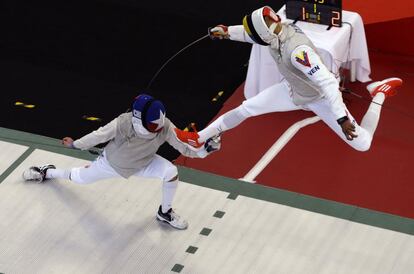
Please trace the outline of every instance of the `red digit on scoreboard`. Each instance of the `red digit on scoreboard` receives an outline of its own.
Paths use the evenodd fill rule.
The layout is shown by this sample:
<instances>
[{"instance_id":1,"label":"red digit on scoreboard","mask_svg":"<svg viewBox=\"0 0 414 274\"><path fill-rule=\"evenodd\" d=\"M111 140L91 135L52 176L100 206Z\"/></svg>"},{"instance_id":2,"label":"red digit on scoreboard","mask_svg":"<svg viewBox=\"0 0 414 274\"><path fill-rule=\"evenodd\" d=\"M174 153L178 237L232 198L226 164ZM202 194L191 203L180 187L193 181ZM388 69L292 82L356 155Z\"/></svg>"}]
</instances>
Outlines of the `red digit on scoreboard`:
<instances>
[{"instance_id":1,"label":"red digit on scoreboard","mask_svg":"<svg viewBox=\"0 0 414 274\"><path fill-rule=\"evenodd\" d=\"M332 14L331 22L332 26L340 27L341 15L341 13L337 11L332 11L333 16Z\"/></svg>"}]
</instances>

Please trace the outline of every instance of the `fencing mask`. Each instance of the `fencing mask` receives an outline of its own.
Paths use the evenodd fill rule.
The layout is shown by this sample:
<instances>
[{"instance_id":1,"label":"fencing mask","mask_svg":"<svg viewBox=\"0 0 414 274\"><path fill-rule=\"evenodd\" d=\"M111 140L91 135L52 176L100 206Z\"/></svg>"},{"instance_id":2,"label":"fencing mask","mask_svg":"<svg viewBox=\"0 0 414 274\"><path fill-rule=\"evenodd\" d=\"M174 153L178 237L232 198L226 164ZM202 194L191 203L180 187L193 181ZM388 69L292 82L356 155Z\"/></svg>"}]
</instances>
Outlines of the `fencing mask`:
<instances>
[{"instance_id":1,"label":"fencing mask","mask_svg":"<svg viewBox=\"0 0 414 274\"><path fill-rule=\"evenodd\" d=\"M257 43L265 46L270 45L273 40L278 38L274 31L278 23L281 22L280 16L276 14L273 9L268 6L267 5L254 11L249 15L246 15L243 19L243 25L245 30L252 40ZM270 26L268 27L264 18L268 17L272 22Z\"/></svg>"},{"instance_id":2,"label":"fencing mask","mask_svg":"<svg viewBox=\"0 0 414 274\"><path fill-rule=\"evenodd\" d=\"M149 132L154 133L161 131L164 125L166 112L165 108L162 102L153 98L151 95L142 94L137 96L133 104L133 110L132 112L133 116L132 120L134 128L137 133L143 133L142 127Z\"/></svg>"}]
</instances>

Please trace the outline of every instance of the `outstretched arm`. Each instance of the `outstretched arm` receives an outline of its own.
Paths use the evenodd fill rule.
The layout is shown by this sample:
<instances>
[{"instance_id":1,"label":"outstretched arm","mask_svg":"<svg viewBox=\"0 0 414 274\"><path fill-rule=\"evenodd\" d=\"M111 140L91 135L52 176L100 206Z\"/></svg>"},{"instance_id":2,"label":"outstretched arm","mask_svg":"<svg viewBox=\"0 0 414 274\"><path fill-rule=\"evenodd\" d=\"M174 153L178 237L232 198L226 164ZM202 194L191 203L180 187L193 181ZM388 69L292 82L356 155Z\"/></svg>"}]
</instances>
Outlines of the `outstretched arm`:
<instances>
[{"instance_id":1,"label":"outstretched arm","mask_svg":"<svg viewBox=\"0 0 414 274\"><path fill-rule=\"evenodd\" d=\"M245 31L242 25L228 26L222 25L218 25L209 30L210 36L213 39L227 39L235 41L243 42L254 43L254 42Z\"/></svg>"},{"instance_id":2,"label":"outstretched arm","mask_svg":"<svg viewBox=\"0 0 414 274\"><path fill-rule=\"evenodd\" d=\"M66 137L62 139L62 144L67 147L85 150L95 146L98 144L106 142L114 138L116 134L117 119L114 119L109 123L102 127L86 135L81 138L74 141L71 137Z\"/></svg>"},{"instance_id":3,"label":"outstretched arm","mask_svg":"<svg viewBox=\"0 0 414 274\"><path fill-rule=\"evenodd\" d=\"M168 133L166 141L183 155L192 158L204 158L211 153L220 149L221 145L221 140L219 137L215 139L210 139L204 143L200 148L196 148L184 142L179 140L174 129L177 128L171 122L168 129Z\"/></svg>"}]
</instances>

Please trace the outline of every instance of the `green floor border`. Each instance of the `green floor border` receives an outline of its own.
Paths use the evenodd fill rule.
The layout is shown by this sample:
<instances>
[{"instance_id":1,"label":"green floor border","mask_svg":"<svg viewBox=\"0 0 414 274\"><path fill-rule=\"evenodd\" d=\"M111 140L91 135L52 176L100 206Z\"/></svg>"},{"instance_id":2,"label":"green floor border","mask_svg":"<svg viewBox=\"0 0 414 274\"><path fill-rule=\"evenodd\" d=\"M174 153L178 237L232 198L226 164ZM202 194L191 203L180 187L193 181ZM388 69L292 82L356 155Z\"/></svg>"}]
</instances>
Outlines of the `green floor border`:
<instances>
[{"instance_id":1,"label":"green floor border","mask_svg":"<svg viewBox=\"0 0 414 274\"><path fill-rule=\"evenodd\" d=\"M27 146L34 149L39 149L48 151L69 156L86 160L92 160L96 158L96 156L87 151L84 151L66 148L61 144L61 140L39 135L24 132L0 127L0 140L6 142Z\"/></svg>"},{"instance_id":2,"label":"green floor border","mask_svg":"<svg viewBox=\"0 0 414 274\"><path fill-rule=\"evenodd\" d=\"M229 197L236 197L240 195L252 198L284 205L306 210L359 223L399 232L414 235L414 219L406 218L399 216L376 211L314 197L297 193L250 183L188 168L179 166L179 175L181 180L196 185L222 191L229 193ZM40 149L87 160L91 160L97 157L86 151L82 151L64 148L60 143L60 140L4 128L0 128L0 140L7 142L29 146L31 150ZM31 154L28 149L18 160L1 175L0 180L0 184L7 176L7 172L11 173L18 164L26 158L25 153Z\"/></svg>"}]
</instances>

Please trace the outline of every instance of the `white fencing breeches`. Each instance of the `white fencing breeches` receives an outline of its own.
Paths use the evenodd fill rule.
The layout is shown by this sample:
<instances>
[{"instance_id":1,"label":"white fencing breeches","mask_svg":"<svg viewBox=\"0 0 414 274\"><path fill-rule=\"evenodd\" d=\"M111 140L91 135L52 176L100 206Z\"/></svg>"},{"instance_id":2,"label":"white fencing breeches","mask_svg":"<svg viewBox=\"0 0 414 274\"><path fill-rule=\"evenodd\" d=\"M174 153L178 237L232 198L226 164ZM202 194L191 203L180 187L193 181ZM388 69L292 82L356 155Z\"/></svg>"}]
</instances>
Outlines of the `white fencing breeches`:
<instances>
[{"instance_id":1,"label":"white fencing breeches","mask_svg":"<svg viewBox=\"0 0 414 274\"><path fill-rule=\"evenodd\" d=\"M155 155L152 161L144 168L134 174L134 176L150 178L158 178L163 181L162 188L162 198L161 202L162 210L165 213L171 208L172 204L178 184L178 174L177 167L169 161L158 155ZM47 171L46 178L57 178L68 179L77 184L89 184L100 180L112 178L121 178L121 176L112 168L104 155L102 155L92 162L90 166L73 168L71 170L55 169L48 169Z\"/></svg>"},{"instance_id":2,"label":"white fencing breeches","mask_svg":"<svg viewBox=\"0 0 414 274\"><path fill-rule=\"evenodd\" d=\"M344 106L352 123L354 123L358 137L351 141L347 140L343 132L341 127L337 122L334 113L331 111L329 102L323 98L303 106L298 106L293 103L290 86L285 80L264 90L253 97L246 100L238 107L224 114L206 128L199 132L200 137L199 141L204 141L213 136L219 133L232 128L236 126L249 117L275 112L282 112L302 109L311 110L325 122L339 137L356 150L365 151L369 149L371 144L374 132L379 119L380 105L375 107L376 112L365 115L362 124L369 124L375 125L371 127L367 126L368 130L359 126L347 108Z\"/></svg>"},{"instance_id":3,"label":"white fencing breeches","mask_svg":"<svg viewBox=\"0 0 414 274\"><path fill-rule=\"evenodd\" d=\"M121 176L112 168L104 155L102 155L92 162L89 167L82 167L72 168L70 174L70 180L76 183L81 184L86 184L105 179L114 178L121 178ZM176 166L169 161L158 155L155 155L152 161L148 165L137 172L133 176L152 178L158 178L165 182L169 181L176 177L178 173Z\"/></svg>"}]
</instances>

